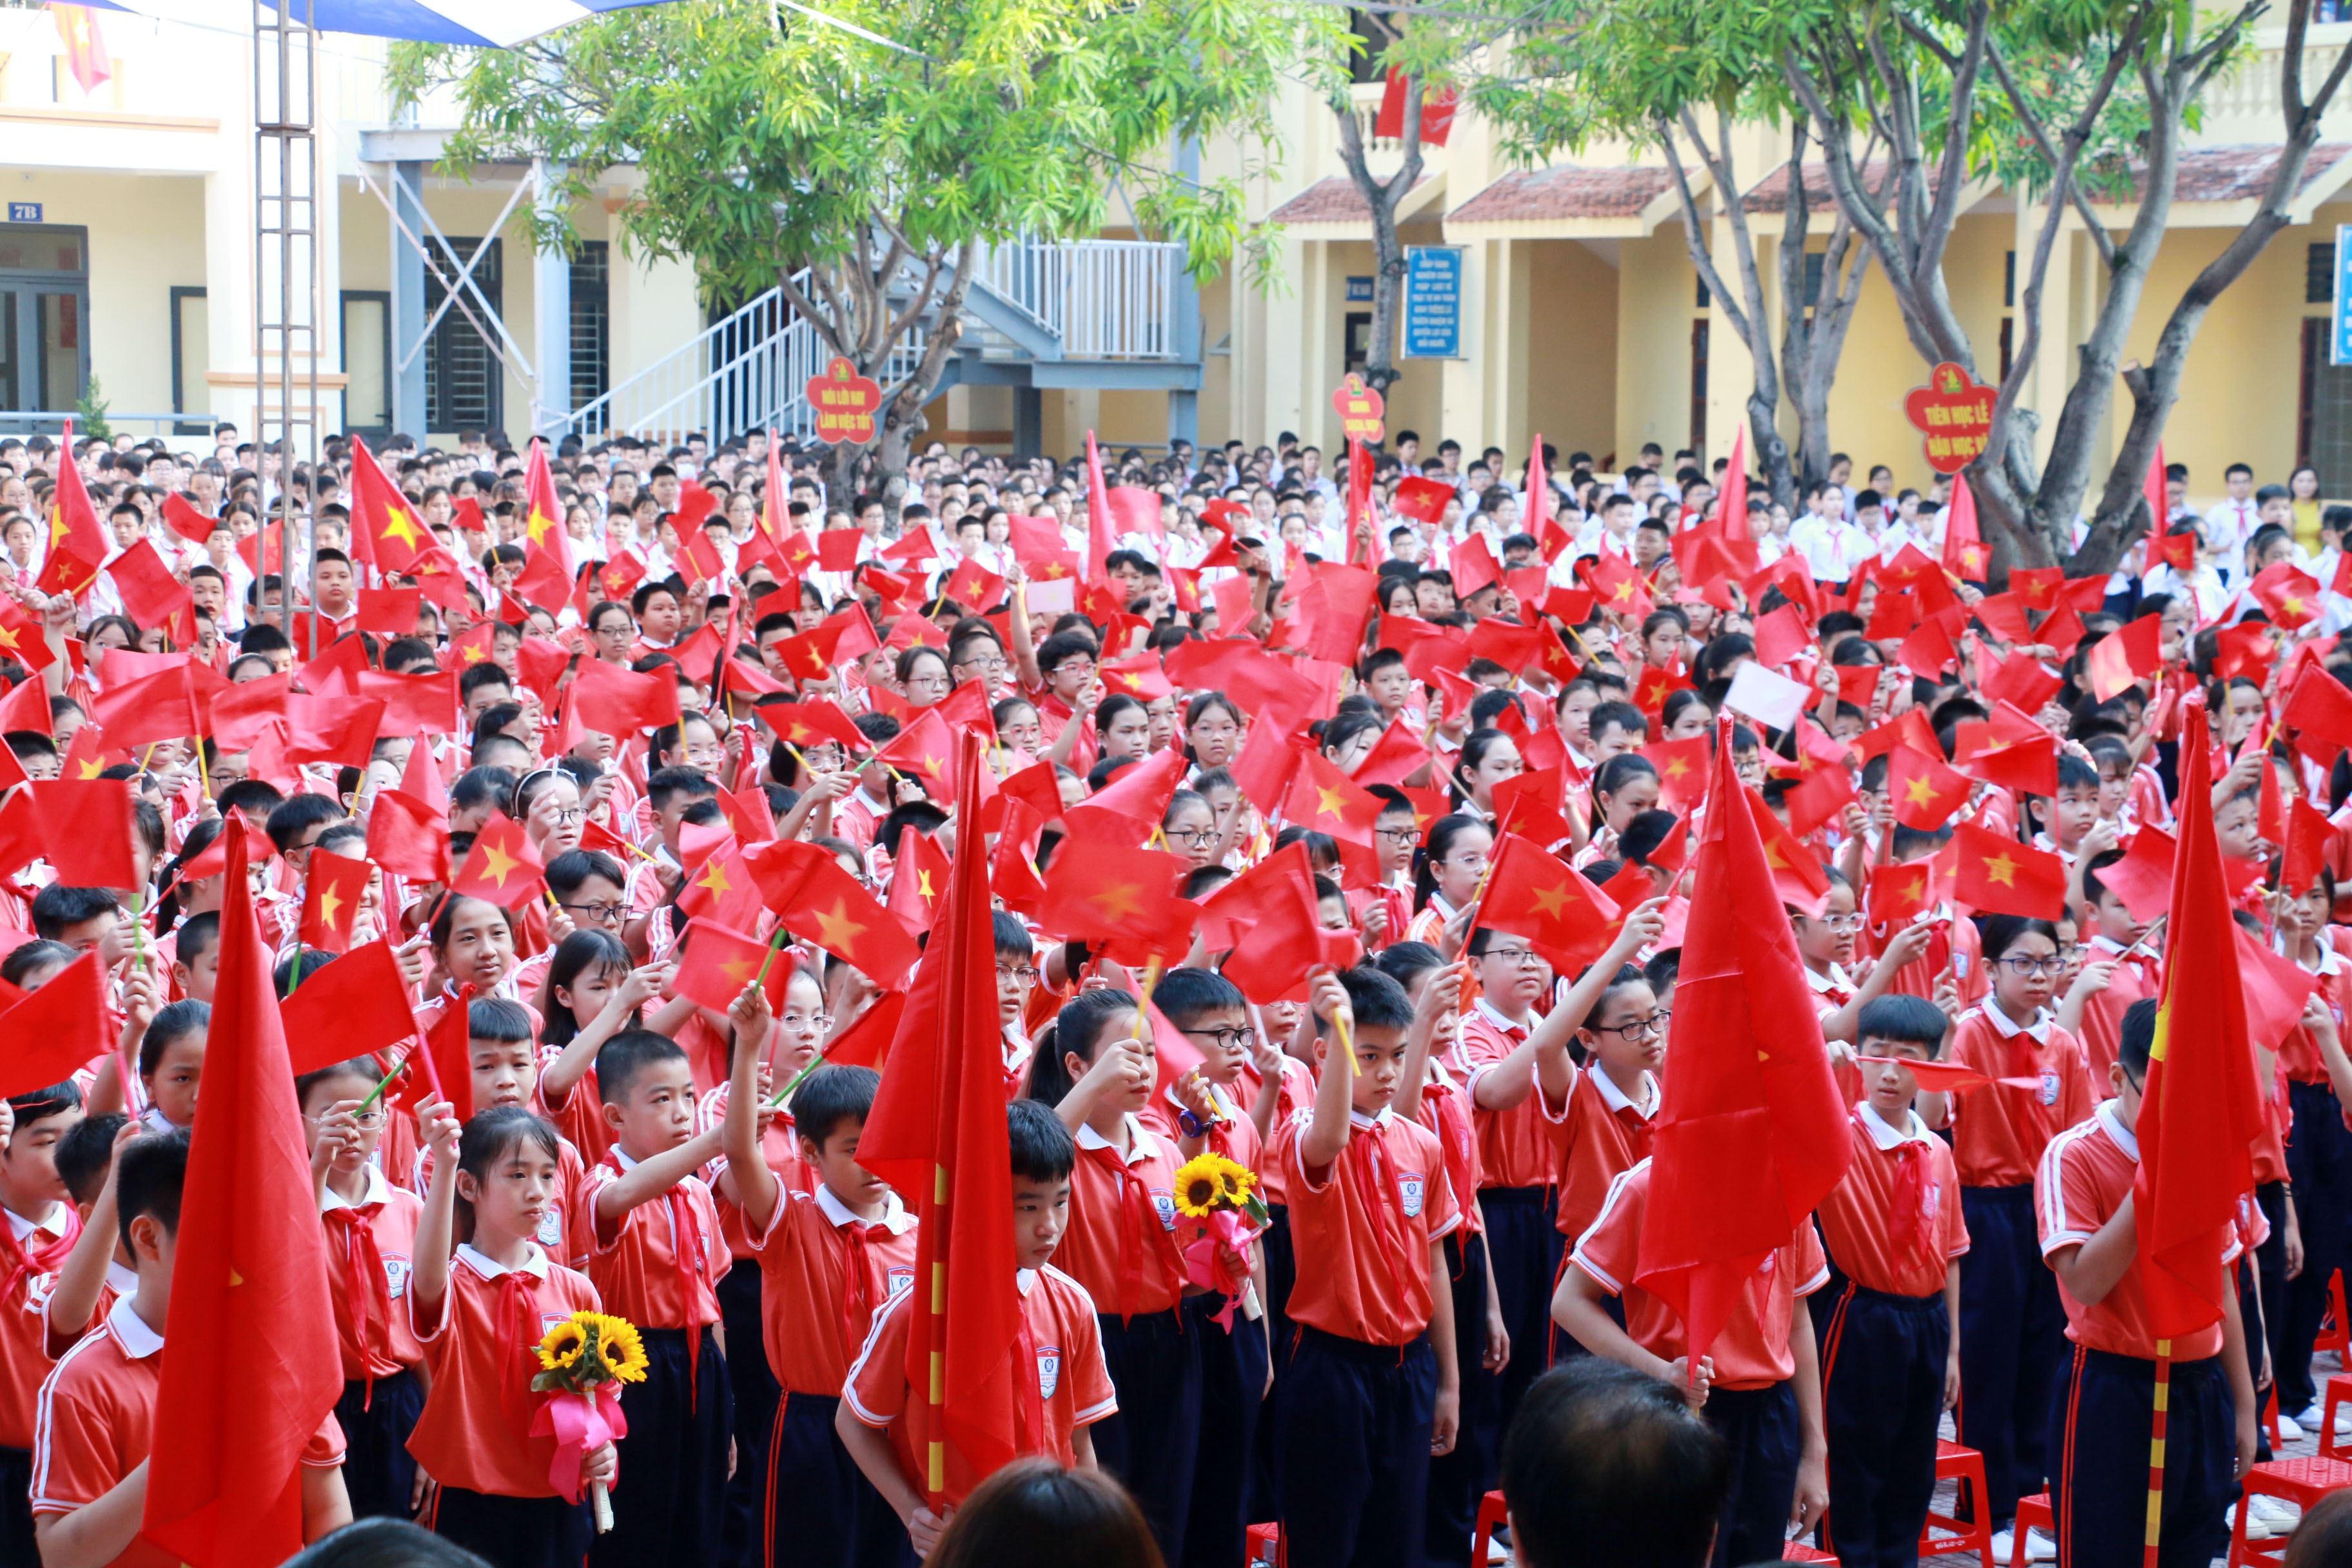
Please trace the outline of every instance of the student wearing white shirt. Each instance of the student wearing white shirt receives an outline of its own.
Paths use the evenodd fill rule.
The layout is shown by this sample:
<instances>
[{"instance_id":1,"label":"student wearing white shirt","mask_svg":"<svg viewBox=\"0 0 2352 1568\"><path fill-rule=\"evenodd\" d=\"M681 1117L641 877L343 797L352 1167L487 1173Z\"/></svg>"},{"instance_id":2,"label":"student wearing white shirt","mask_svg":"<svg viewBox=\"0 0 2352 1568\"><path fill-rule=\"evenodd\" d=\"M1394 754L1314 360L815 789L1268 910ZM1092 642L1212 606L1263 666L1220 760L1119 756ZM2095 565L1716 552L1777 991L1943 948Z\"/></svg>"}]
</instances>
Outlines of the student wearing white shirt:
<instances>
[{"instance_id":1,"label":"student wearing white shirt","mask_svg":"<svg viewBox=\"0 0 2352 1568\"><path fill-rule=\"evenodd\" d=\"M2233 585L2242 568L2245 545L2261 523L2260 509L2253 498L2253 470L2244 463L2232 463L2224 473L2227 499L2210 509L2201 521L2201 531L2207 546L2217 553L2216 568L2224 585Z\"/></svg>"},{"instance_id":2,"label":"student wearing white shirt","mask_svg":"<svg viewBox=\"0 0 2352 1568\"><path fill-rule=\"evenodd\" d=\"M1804 556L1811 575L1818 582L1843 587L1853 570L1874 548L1868 533L1844 516L1844 491L1833 483L1815 482L1806 496L1807 511L1793 521L1788 535L1788 547Z\"/></svg>"}]
</instances>

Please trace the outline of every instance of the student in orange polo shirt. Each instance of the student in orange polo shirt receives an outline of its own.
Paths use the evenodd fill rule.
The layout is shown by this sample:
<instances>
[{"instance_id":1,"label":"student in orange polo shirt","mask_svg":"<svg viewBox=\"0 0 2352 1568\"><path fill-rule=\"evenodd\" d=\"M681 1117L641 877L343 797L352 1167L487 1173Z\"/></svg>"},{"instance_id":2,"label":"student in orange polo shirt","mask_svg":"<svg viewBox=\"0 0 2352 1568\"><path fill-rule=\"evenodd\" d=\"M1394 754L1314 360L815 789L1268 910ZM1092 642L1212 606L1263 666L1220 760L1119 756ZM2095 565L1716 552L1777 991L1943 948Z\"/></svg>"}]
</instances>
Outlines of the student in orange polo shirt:
<instances>
[{"instance_id":1,"label":"student in orange polo shirt","mask_svg":"<svg viewBox=\"0 0 2352 1568\"><path fill-rule=\"evenodd\" d=\"M590 1563L615 1568L699 1568L717 1560L729 1464L730 1391L716 1325L721 1321L714 1284L731 1266L711 1191L694 1173L719 1153L719 1130L696 1134L696 1086L685 1050L666 1035L632 1028L605 1042L597 1057L598 1094L615 1141L582 1186L570 1232L586 1253L586 1273L612 1310L638 1328L648 1361L645 1378L621 1391L627 1428L620 1456L629 1478L629 1504L591 1546Z\"/></svg>"},{"instance_id":2,"label":"student in orange polo shirt","mask_svg":"<svg viewBox=\"0 0 2352 1568\"><path fill-rule=\"evenodd\" d=\"M2032 1089L2000 1084L1968 1094L1949 1115L1963 1214L1972 1244L1961 1265L1960 1317L1962 1393L1958 1413L1958 1440L1984 1457L1990 1515L1997 1535L2009 1530L2019 1497L2041 1491L2046 1473L2046 1411L2063 1363L2064 1315L2053 1278L2041 1262L2032 1214L2034 1172L2051 1138L2090 1115L2095 1099L2082 1045L2054 1020L2050 1006L2063 963L2053 922L2001 913L1984 921L1982 942L1991 989L1981 1005L1960 1015L1948 1049L1951 1059L1993 1079L2032 1079Z\"/></svg>"},{"instance_id":3,"label":"student in orange polo shirt","mask_svg":"<svg viewBox=\"0 0 2352 1568\"><path fill-rule=\"evenodd\" d=\"M42 1305L83 1226L55 1165L58 1143L83 1119L81 1091L70 1079L6 1101L0 1112L0 1561L36 1563L33 1519L27 1510L37 1394L52 1368Z\"/></svg>"},{"instance_id":4,"label":"student in orange polo shirt","mask_svg":"<svg viewBox=\"0 0 2352 1568\"><path fill-rule=\"evenodd\" d=\"M2036 1207L2042 1253L2061 1289L2074 1354L2050 1417L2049 1448L2061 1560L2072 1568L2121 1568L2144 1562L2157 1347L2139 1270L2133 1192L2139 1158L2136 1125L2160 1005L2152 997L2134 1003L2124 1016L2111 1083L2116 1097L2051 1142L2037 1170ZM2164 1568L2200 1568L2226 1552L2231 1533L2224 1513L2255 1458L2257 1403L2242 1323L2234 1290L2224 1292L2221 1321L2185 1340L2174 1339L2163 1430L2164 1475L2158 1563ZM2235 1225L2224 1225L2211 1237L2217 1257L2231 1264L2243 1249Z\"/></svg>"},{"instance_id":5,"label":"student in orange polo shirt","mask_svg":"<svg viewBox=\"0 0 2352 1568\"><path fill-rule=\"evenodd\" d=\"M134 1255L138 1283L133 1294L118 1299L106 1319L64 1354L42 1387L37 1406L31 1483L31 1508L42 1562L48 1564L106 1564L112 1568L170 1568L173 1559L138 1540L144 1509L176 1238L188 1157L188 1135L178 1132L141 1136L126 1144L116 1159L120 1235ZM300 1459L304 1539L313 1542L352 1521L341 1481L342 1436L329 1415ZM191 1344L184 1353L218 1354L223 1347Z\"/></svg>"},{"instance_id":6,"label":"student in orange polo shirt","mask_svg":"<svg viewBox=\"0 0 2352 1568\"><path fill-rule=\"evenodd\" d=\"M1032 1100L1015 1100L1007 1107L1016 1283L1022 1300L1021 1360L1034 1363L1019 1373L1037 1378L1036 1428L1023 1415L1016 1445L1021 1455L1043 1455L1066 1467L1096 1465L1089 1428L1117 1410L1117 1397L1101 1352L1095 1302L1076 1281L1050 1265L1066 1226L1076 1148L1069 1131L1049 1108ZM920 1483L926 1473L904 1415L909 1391L905 1366L913 1289L898 1292L883 1306L845 1380L835 1427L860 1469L903 1521L917 1553L929 1555L948 1518L979 1481L951 1445L944 1474L947 1515L932 1511Z\"/></svg>"},{"instance_id":7,"label":"student in orange polo shirt","mask_svg":"<svg viewBox=\"0 0 2352 1568\"><path fill-rule=\"evenodd\" d=\"M762 1561L772 1568L781 1539L790 1560L816 1568L896 1568L911 1555L907 1531L852 1458L835 1426L842 1388L882 1306L914 1283L917 1220L890 1188L856 1163L856 1151L880 1079L865 1067L826 1066L814 1070L793 1094L800 1169L816 1173L814 1194L787 1188L761 1153L762 1126L773 1117L759 1078L769 1027L767 997L751 986L734 1007L737 1045L723 1126L728 1169L720 1183L740 1208L763 1286L760 1295L766 1362L775 1372L782 1394L763 1447L764 1472L758 1479Z\"/></svg>"},{"instance_id":8,"label":"student in orange polo shirt","mask_svg":"<svg viewBox=\"0 0 2352 1568\"><path fill-rule=\"evenodd\" d=\"M429 1101L417 1111L434 1169L419 1226L408 1300L412 1330L425 1352L431 1386L409 1449L438 1486L422 1523L500 1568L579 1568L594 1532L586 1484L616 1479L615 1448L609 1441L583 1456L581 1501L568 1502L550 1480L556 1438L530 1434L540 1401L528 1386L539 1365L533 1349L550 1325L580 1310L602 1310L599 1295L588 1278L550 1259L538 1240L546 1214L561 1201L557 1136L551 1125L518 1105L479 1111L461 1130L447 1101Z\"/></svg>"},{"instance_id":9,"label":"student in orange polo shirt","mask_svg":"<svg viewBox=\"0 0 2352 1568\"><path fill-rule=\"evenodd\" d=\"M1939 1419L1958 1397L1960 1362L1953 1328L1959 1291L1958 1258L1969 1248L1951 1154L1917 1111L1918 1080L1912 1069L1893 1060L1857 1064L1867 1096L1850 1110L1853 1156L1845 1178L1822 1204L1815 1217L1836 1273L1833 1300L1817 1320L1831 1500L1828 1544L1848 1568L1913 1568L1933 1489ZM1895 993L1865 1003L1855 1021L1862 1057L1933 1061L1948 1026L1941 1009L1922 998ZM1936 1120L1942 1119L1944 1095L1925 1096Z\"/></svg>"},{"instance_id":10,"label":"student in orange polo shirt","mask_svg":"<svg viewBox=\"0 0 2352 1568\"><path fill-rule=\"evenodd\" d=\"M1315 1101L1276 1132L1275 1159L1286 1172L1297 1277L1287 1310L1295 1325L1276 1416L1282 1534L1290 1568L1399 1568L1422 1561L1429 1459L1454 1448L1461 1397L1451 1290L1433 1289L1445 1270L1444 1241L1463 1218L1436 1136L1391 1109L1402 1078L1413 1009L1401 984L1379 970L1362 966L1339 974L1318 971L1311 993L1320 1059ZM1354 1063L1339 1049L1340 1025L1351 1030Z\"/></svg>"},{"instance_id":11,"label":"student in orange polo shirt","mask_svg":"<svg viewBox=\"0 0 2352 1568\"><path fill-rule=\"evenodd\" d=\"M1715 1539L1714 1568L1778 1558L1790 1523L1808 1529L1818 1523L1826 1502L1826 1454L1816 1342L1804 1299L1826 1284L1830 1274L1818 1236L1810 1223L1764 1260L1718 1337L1694 1368L1682 1321L1667 1303L1633 1284L1652 1169L1646 1158L1615 1181L1594 1224L1579 1239L1553 1300L1555 1320L1592 1352L1654 1374L1680 1387L1726 1439L1733 1479ZM1620 1328L1603 1305L1612 1295L1622 1299L1626 1326Z\"/></svg>"}]
</instances>

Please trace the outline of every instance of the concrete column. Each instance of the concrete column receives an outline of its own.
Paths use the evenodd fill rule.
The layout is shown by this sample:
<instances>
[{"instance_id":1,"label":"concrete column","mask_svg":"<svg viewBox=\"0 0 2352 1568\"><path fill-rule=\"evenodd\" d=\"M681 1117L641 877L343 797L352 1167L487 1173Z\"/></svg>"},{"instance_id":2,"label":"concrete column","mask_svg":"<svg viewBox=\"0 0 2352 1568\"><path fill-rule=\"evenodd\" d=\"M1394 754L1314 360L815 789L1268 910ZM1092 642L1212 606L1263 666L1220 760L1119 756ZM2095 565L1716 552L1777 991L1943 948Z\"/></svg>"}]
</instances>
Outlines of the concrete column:
<instances>
[{"instance_id":1,"label":"concrete column","mask_svg":"<svg viewBox=\"0 0 2352 1568\"><path fill-rule=\"evenodd\" d=\"M1492 340L1486 329L1485 308L1488 254L1493 247L1491 242L1473 242L1465 245L1460 302L1461 358L1442 362L1437 367L1441 381L1439 429L1446 435L1484 429L1484 408L1482 363Z\"/></svg>"},{"instance_id":2,"label":"concrete column","mask_svg":"<svg viewBox=\"0 0 2352 1568\"><path fill-rule=\"evenodd\" d=\"M1043 392L1033 386L1017 386L1013 388L1013 455L1019 460L1044 455L1044 418Z\"/></svg>"},{"instance_id":3,"label":"concrete column","mask_svg":"<svg viewBox=\"0 0 2352 1568\"><path fill-rule=\"evenodd\" d=\"M1175 359L1198 366L1203 363L1202 316L1198 286L1179 262L1179 271L1172 282L1171 347ZM1199 432L1198 393L1194 388L1171 389L1168 397L1168 438L1171 444L1180 439L1197 444ZM1174 148L1174 171L1179 178L1197 185L1201 170L1201 147L1197 137L1181 138Z\"/></svg>"},{"instance_id":4,"label":"concrete column","mask_svg":"<svg viewBox=\"0 0 2352 1568\"><path fill-rule=\"evenodd\" d=\"M426 437L425 361L418 339L426 318L424 260L415 240L425 237L422 161L403 161L391 165L392 225L390 241L390 316L393 363L391 369L391 422L394 432L414 437L422 447Z\"/></svg>"},{"instance_id":5,"label":"concrete column","mask_svg":"<svg viewBox=\"0 0 2352 1568\"><path fill-rule=\"evenodd\" d=\"M571 258L562 249L541 249L533 256L535 344L532 357L539 379L531 415L530 432L557 438L571 410ZM543 217L561 217L558 201L550 195L551 186L563 176L565 166L538 159L534 163L535 200Z\"/></svg>"}]
</instances>

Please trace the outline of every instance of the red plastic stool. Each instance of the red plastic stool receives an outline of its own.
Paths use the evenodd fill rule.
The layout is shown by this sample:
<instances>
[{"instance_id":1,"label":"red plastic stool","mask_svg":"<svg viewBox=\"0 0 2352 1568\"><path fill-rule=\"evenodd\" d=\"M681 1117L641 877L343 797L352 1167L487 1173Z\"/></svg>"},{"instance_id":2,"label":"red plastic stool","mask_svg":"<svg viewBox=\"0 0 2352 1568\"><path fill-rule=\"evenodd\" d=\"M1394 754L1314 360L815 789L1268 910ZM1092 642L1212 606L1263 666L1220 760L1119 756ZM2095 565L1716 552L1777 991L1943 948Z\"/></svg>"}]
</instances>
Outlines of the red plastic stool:
<instances>
[{"instance_id":1,"label":"red plastic stool","mask_svg":"<svg viewBox=\"0 0 2352 1568\"><path fill-rule=\"evenodd\" d=\"M2352 1465L2332 1458L2281 1458L2254 1466L2244 1481L2233 1527L2228 1568L2242 1568L2245 1564L2279 1565L2284 1558L2286 1540L2250 1541L2246 1533L2247 1505L2254 1495L2270 1496L2305 1510L2330 1493L2352 1485Z\"/></svg>"},{"instance_id":2,"label":"red plastic stool","mask_svg":"<svg viewBox=\"0 0 2352 1568\"><path fill-rule=\"evenodd\" d=\"M1937 1479L1958 1479L1961 1488L1958 1498L1969 1501L1976 1516L1973 1524L1929 1510L1918 1549L1921 1557L1972 1552L1978 1555L1982 1568L2000 1568L1992 1560L1990 1521L1986 1516L1986 1479L1982 1457L1979 1451L1938 1438L1936 1472Z\"/></svg>"},{"instance_id":3,"label":"red plastic stool","mask_svg":"<svg viewBox=\"0 0 2352 1568\"><path fill-rule=\"evenodd\" d=\"M1999 1568L2029 1568L2028 1532L2031 1528L2040 1527L2045 1534L2055 1535L2054 1516L2050 1497L2047 1492L2019 1500L2013 1525L2011 1563Z\"/></svg>"},{"instance_id":4,"label":"red plastic stool","mask_svg":"<svg viewBox=\"0 0 2352 1568\"><path fill-rule=\"evenodd\" d=\"M2275 1454L2282 1445L2278 1424L2278 1400L2276 1387L2274 1384L2267 1392L2259 1419L2266 1432Z\"/></svg>"},{"instance_id":5,"label":"red plastic stool","mask_svg":"<svg viewBox=\"0 0 2352 1568\"><path fill-rule=\"evenodd\" d=\"M1477 1512L1474 1533L1473 1568L1485 1568L1488 1561L1489 1545L1495 1529L1507 1520L1507 1510L1503 1493L1498 1490L1489 1490L1483 1495Z\"/></svg>"},{"instance_id":6,"label":"red plastic stool","mask_svg":"<svg viewBox=\"0 0 2352 1568\"><path fill-rule=\"evenodd\" d=\"M1284 1568L1286 1563L1286 1551L1281 1539L1279 1523L1270 1521L1248 1525L1245 1531L1245 1558L1244 1568L1259 1568L1263 1564L1272 1564L1274 1568Z\"/></svg>"},{"instance_id":7,"label":"red plastic stool","mask_svg":"<svg viewBox=\"0 0 2352 1568\"><path fill-rule=\"evenodd\" d=\"M2352 1458L2352 1443L2336 1437L2336 1426L2339 1407L2352 1398L2352 1374L2340 1373L2329 1376L2326 1385L2321 1427L2317 1436L2318 1452L2321 1457L2332 1458Z\"/></svg>"},{"instance_id":8,"label":"red plastic stool","mask_svg":"<svg viewBox=\"0 0 2352 1568\"><path fill-rule=\"evenodd\" d=\"M1798 1542L1791 1542L1784 1544L1781 1561L1788 1563L1816 1564L1834 1564L1839 1561L1833 1554Z\"/></svg>"},{"instance_id":9,"label":"red plastic stool","mask_svg":"<svg viewBox=\"0 0 2352 1568\"><path fill-rule=\"evenodd\" d=\"M2347 1358L2347 1364L2352 1364L2352 1331L2347 1328L2352 1318L2347 1312L2343 1276L2340 1269L2330 1276L2328 1287L2328 1309L2315 1337L2314 1346L2315 1352L2325 1350L2333 1351Z\"/></svg>"}]
</instances>

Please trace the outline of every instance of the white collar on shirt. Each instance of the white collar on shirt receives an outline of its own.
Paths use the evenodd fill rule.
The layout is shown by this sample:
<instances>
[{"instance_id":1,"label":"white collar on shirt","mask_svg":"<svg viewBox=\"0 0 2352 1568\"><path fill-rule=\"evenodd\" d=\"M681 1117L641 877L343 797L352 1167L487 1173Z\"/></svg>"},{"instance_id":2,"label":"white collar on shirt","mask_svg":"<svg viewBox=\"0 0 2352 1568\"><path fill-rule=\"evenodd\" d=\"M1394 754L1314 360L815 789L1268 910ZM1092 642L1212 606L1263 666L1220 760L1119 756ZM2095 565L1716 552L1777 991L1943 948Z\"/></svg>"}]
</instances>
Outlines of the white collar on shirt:
<instances>
[{"instance_id":1,"label":"white collar on shirt","mask_svg":"<svg viewBox=\"0 0 2352 1568\"><path fill-rule=\"evenodd\" d=\"M106 1286L114 1290L118 1298L127 1298L136 1293L140 1280L135 1270L110 1258L107 1268Z\"/></svg>"},{"instance_id":2,"label":"white collar on shirt","mask_svg":"<svg viewBox=\"0 0 2352 1568\"><path fill-rule=\"evenodd\" d=\"M838 1227L853 1223L863 1223L829 1187L820 1183L814 1199L829 1224ZM895 1191L886 1191L885 1212L879 1223L894 1236L902 1235L916 1224L916 1216L908 1213Z\"/></svg>"},{"instance_id":3,"label":"white collar on shirt","mask_svg":"<svg viewBox=\"0 0 2352 1568\"><path fill-rule=\"evenodd\" d=\"M2322 939L2317 944L2321 954L2318 967L2305 972L2323 976L2335 975L2343 966L2342 958L2331 942ZM2273 937L2273 951L2284 956L2287 955L2284 934Z\"/></svg>"},{"instance_id":4,"label":"white collar on shirt","mask_svg":"<svg viewBox=\"0 0 2352 1568\"><path fill-rule=\"evenodd\" d=\"M1907 1126L1900 1130L1889 1124L1866 1100L1857 1107L1865 1130L1869 1131L1876 1146L1883 1151L1890 1151L1906 1142L1927 1142L1932 1140L1933 1134L1915 1110L1906 1111Z\"/></svg>"},{"instance_id":5,"label":"white collar on shirt","mask_svg":"<svg viewBox=\"0 0 2352 1568\"><path fill-rule=\"evenodd\" d=\"M2101 1103L2096 1110L2095 1115L2108 1136L2136 1163L2139 1160L2139 1147L2135 1131L2123 1126L2116 1112L2117 1100L2112 1099Z\"/></svg>"},{"instance_id":6,"label":"white collar on shirt","mask_svg":"<svg viewBox=\"0 0 2352 1568\"><path fill-rule=\"evenodd\" d=\"M1512 1021L1493 1006L1488 999L1482 995L1478 1001L1477 1007L1479 1014L1499 1029L1525 1034L1530 1029L1531 1026Z\"/></svg>"},{"instance_id":7,"label":"white collar on shirt","mask_svg":"<svg viewBox=\"0 0 2352 1568\"><path fill-rule=\"evenodd\" d=\"M1810 988L1814 992L1825 994L1834 988L1850 992L1854 988L1851 977L1832 961L1826 974L1806 966L1803 971Z\"/></svg>"},{"instance_id":8,"label":"white collar on shirt","mask_svg":"<svg viewBox=\"0 0 2352 1568\"><path fill-rule=\"evenodd\" d=\"M488 1258L467 1242L455 1248L455 1257L485 1280L496 1279L514 1270ZM519 1269L542 1279L548 1278L549 1267L547 1258L536 1243L527 1243L526 1258Z\"/></svg>"},{"instance_id":9,"label":"white collar on shirt","mask_svg":"<svg viewBox=\"0 0 2352 1568\"><path fill-rule=\"evenodd\" d=\"M106 1320L108 1327L127 1355L133 1360L144 1360L163 1347L164 1336L152 1329L133 1308L134 1294L121 1295Z\"/></svg>"},{"instance_id":10,"label":"white collar on shirt","mask_svg":"<svg viewBox=\"0 0 2352 1568\"><path fill-rule=\"evenodd\" d=\"M38 1221L26 1218L12 1211L5 1211L10 1228L17 1241L21 1244L37 1231L44 1232L54 1237L62 1237L66 1233L69 1211L64 1203L53 1203L48 1213Z\"/></svg>"},{"instance_id":11,"label":"white collar on shirt","mask_svg":"<svg viewBox=\"0 0 2352 1568\"><path fill-rule=\"evenodd\" d=\"M2033 1019L2021 1026L2015 1023L1989 997L1979 1010L2004 1037L2013 1038L2021 1033L2029 1035L2039 1044L2047 1044L2054 1017L2047 1008L2038 1010Z\"/></svg>"},{"instance_id":12,"label":"white collar on shirt","mask_svg":"<svg viewBox=\"0 0 2352 1568\"><path fill-rule=\"evenodd\" d=\"M1150 1158L1158 1146L1150 1132L1133 1113L1123 1113L1123 1121L1129 1138L1129 1148L1123 1158L1130 1167ZM1116 1148L1109 1141L1088 1126L1082 1125L1076 1133L1075 1142L1080 1149Z\"/></svg>"},{"instance_id":13,"label":"white collar on shirt","mask_svg":"<svg viewBox=\"0 0 2352 1568\"><path fill-rule=\"evenodd\" d=\"M641 1163L628 1154L616 1143L610 1149L610 1153L622 1173L625 1173L635 1169Z\"/></svg>"},{"instance_id":14,"label":"white collar on shirt","mask_svg":"<svg viewBox=\"0 0 2352 1568\"><path fill-rule=\"evenodd\" d=\"M1643 1099L1638 1103L1626 1096L1618 1087L1612 1077L1597 1064L1590 1064L1583 1069L1592 1079L1604 1105L1612 1114L1628 1108L1633 1109L1645 1120L1652 1118L1658 1107L1661 1092L1654 1076L1644 1069L1643 1076Z\"/></svg>"},{"instance_id":15,"label":"white collar on shirt","mask_svg":"<svg viewBox=\"0 0 2352 1568\"><path fill-rule=\"evenodd\" d=\"M1378 1127L1384 1128L1391 1119L1393 1114L1391 1108L1384 1107L1376 1116L1369 1116L1351 1109L1350 1113L1351 1128L1368 1130Z\"/></svg>"},{"instance_id":16,"label":"white collar on shirt","mask_svg":"<svg viewBox=\"0 0 2352 1568\"><path fill-rule=\"evenodd\" d=\"M1021 1295L1024 1298L1030 1295L1038 1278L1038 1270L1024 1268L1016 1269L1016 1286Z\"/></svg>"},{"instance_id":17,"label":"white collar on shirt","mask_svg":"<svg viewBox=\"0 0 2352 1568\"><path fill-rule=\"evenodd\" d=\"M2089 940L2089 945L2102 953L2119 956L2129 951L2126 944L2118 943L2102 934L2095 934Z\"/></svg>"},{"instance_id":18,"label":"white collar on shirt","mask_svg":"<svg viewBox=\"0 0 2352 1568\"><path fill-rule=\"evenodd\" d=\"M344 1198L331 1184L324 1188L320 1203L321 1214L343 1208L364 1208L388 1201L391 1194L390 1184L377 1165L370 1163L363 1166L364 1188L362 1197L356 1202Z\"/></svg>"}]
</instances>

